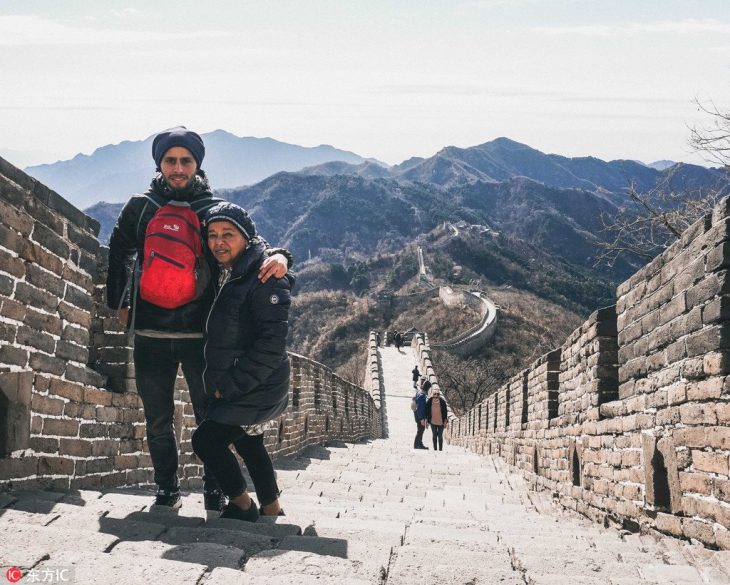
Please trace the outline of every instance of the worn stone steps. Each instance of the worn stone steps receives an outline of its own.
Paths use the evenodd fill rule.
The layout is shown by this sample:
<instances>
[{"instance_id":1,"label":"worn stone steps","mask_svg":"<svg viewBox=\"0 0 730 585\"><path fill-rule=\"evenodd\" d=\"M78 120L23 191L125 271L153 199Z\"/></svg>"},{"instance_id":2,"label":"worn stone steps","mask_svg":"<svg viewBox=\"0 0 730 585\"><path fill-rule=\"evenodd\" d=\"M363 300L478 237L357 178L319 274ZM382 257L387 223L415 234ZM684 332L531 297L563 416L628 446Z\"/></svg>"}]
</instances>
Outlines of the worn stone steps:
<instances>
[{"instance_id":1,"label":"worn stone steps","mask_svg":"<svg viewBox=\"0 0 730 585\"><path fill-rule=\"evenodd\" d=\"M412 450L415 425L406 401L403 410L388 409L390 438L355 444L311 447L297 456L276 461L286 517L262 518L255 524L217 518L217 514L204 512L201 494L186 494L179 511L152 506L153 493L143 489L61 492L15 492L0 494L0 563L0 577L10 562L24 571L64 567L74 571L76 584L107 582L189 585L286 585L371 584L384 585L465 584L614 585L692 583L730 583L730 555L666 537L633 534L597 525L556 505L549 493L531 492L527 483L496 458L484 457L447 445L443 452ZM386 391L410 392L411 355L394 356L383 350Z\"/></svg>"}]
</instances>

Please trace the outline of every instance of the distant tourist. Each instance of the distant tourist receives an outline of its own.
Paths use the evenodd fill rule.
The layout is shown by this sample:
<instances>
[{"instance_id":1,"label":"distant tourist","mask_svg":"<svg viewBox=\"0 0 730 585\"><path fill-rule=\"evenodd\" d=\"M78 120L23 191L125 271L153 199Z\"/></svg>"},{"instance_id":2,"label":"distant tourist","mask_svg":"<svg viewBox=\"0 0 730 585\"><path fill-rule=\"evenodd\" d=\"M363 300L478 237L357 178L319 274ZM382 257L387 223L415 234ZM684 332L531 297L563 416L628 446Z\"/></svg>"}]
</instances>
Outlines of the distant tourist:
<instances>
[{"instance_id":1,"label":"distant tourist","mask_svg":"<svg viewBox=\"0 0 730 585\"><path fill-rule=\"evenodd\" d=\"M426 410L427 394L427 389L422 386L418 391L416 395L416 409L414 413L414 416L417 427L417 432L414 441L414 449L428 449L423 443L423 436L427 423L427 414Z\"/></svg>"},{"instance_id":2,"label":"distant tourist","mask_svg":"<svg viewBox=\"0 0 730 585\"><path fill-rule=\"evenodd\" d=\"M397 350L400 351L400 347L402 346L403 341L403 337L401 333L396 331L394 338L395 345Z\"/></svg>"},{"instance_id":3,"label":"distant tourist","mask_svg":"<svg viewBox=\"0 0 730 585\"><path fill-rule=\"evenodd\" d=\"M175 383L180 364L186 380L196 422L202 422L205 408L203 341L204 323L213 299L213 291L206 268L213 260L207 254L200 235L200 222L209 208L223 200L212 197L207 177L201 168L206 148L199 135L181 126L159 133L152 142L152 153L158 172L146 193L132 197L122 208L110 239L107 284L107 306L116 311L120 322L134 331L134 358L137 390L143 402L146 423L147 441L154 471L154 480L158 487L155 504L176 508L181 506L178 475L178 450L173 422ZM271 277L279 278L285 275L291 257L285 250L268 249L269 258L261 265L259 277L264 283ZM214 476L204 467L204 504L207 510L221 510L223 498Z\"/></svg>"},{"instance_id":4,"label":"distant tourist","mask_svg":"<svg viewBox=\"0 0 730 585\"><path fill-rule=\"evenodd\" d=\"M193 450L213 473L229 502L220 517L256 522L260 514L270 516L283 515L278 498L279 492L272 463L264 445L264 431L268 423L284 411L288 400L290 365L286 349L291 283L288 278L272 278L263 283L257 278L264 256L265 245L256 235L256 226L244 209L232 203L219 203L208 211L206 221L208 247L219 263L215 276L217 294L206 323L205 370L204 380L209 402L206 417L192 436ZM231 444L243 459L253 481L261 509L251 499L237 459L230 450Z\"/></svg>"},{"instance_id":5,"label":"distant tourist","mask_svg":"<svg viewBox=\"0 0 730 585\"><path fill-rule=\"evenodd\" d=\"M380 332L376 332L376 347L380 347L381 345L381 336Z\"/></svg>"},{"instance_id":6,"label":"distant tourist","mask_svg":"<svg viewBox=\"0 0 730 585\"><path fill-rule=\"evenodd\" d=\"M432 432L433 444L434 451L438 448L439 451L443 450L443 432L447 425L447 409L446 402L441 398L440 391L437 387L433 392L431 397L426 401L426 416Z\"/></svg>"},{"instance_id":7,"label":"distant tourist","mask_svg":"<svg viewBox=\"0 0 730 585\"><path fill-rule=\"evenodd\" d=\"M421 376L418 367L417 363L413 368L412 373L412 377L413 385L414 389L418 389L418 382Z\"/></svg>"}]
</instances>

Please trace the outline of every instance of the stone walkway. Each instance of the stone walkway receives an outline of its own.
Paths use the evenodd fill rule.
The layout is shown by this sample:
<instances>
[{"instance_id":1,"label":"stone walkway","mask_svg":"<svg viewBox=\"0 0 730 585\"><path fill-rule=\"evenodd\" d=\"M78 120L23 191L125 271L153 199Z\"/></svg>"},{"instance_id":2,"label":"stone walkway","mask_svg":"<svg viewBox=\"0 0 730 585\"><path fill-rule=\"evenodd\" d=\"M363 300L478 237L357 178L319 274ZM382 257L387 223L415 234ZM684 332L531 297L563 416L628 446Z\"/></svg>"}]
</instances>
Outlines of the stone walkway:
<instances>
[{"instance_id":1,"label":"stone walkway","mask_svg":"<svg viewBox=\"0 0 730 585\"><path fill-rule=\"evenodd\" d=\"M544 494L530 492L521 477L512 473L497 459L482 457L448 445L443 452L412 450L415 425L410 409L412 354L385 347L382 353L390 438L359 444L336 444L308 449L304 454L276 462L286 517L263 519L254 524L218 519L204 512L200 494L186 495L181 511L150 508L151 492L136 490L100 492L14 492L0 495L0 583L6 583L6 569L17 566L25 576L20 583L47 582L97 583L174 585L303 584L465 584L601 585L730 583L730 552L717 552L673 539L636 535L605 528L561 510Z\"/></svg>"}]
</instances>

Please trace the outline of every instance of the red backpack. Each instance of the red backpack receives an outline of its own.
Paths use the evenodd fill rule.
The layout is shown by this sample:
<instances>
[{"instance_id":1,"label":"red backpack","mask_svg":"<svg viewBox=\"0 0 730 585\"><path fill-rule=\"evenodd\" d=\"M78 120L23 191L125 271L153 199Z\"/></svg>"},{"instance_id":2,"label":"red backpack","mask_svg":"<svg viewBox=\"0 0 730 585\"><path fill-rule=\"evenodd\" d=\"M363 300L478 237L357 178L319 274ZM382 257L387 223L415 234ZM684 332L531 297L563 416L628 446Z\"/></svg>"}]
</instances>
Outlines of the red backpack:
<instances>
[{"instance_id":1,"label":"red backpack","mask_svg":"<svg viewBox=\"0 0 730 585\"><path fill-rule=\"evenodd\" d=\"M202 296L210 281L210 271L204 254L199 216L187 202L171 201L162 205L153 199L149 198L159 208L147 225L144 243L144 252L141 264L141 276L139 282L140 297L147 302L166 309L174 309L186 304Z\"/></svg>"}]
</instances>

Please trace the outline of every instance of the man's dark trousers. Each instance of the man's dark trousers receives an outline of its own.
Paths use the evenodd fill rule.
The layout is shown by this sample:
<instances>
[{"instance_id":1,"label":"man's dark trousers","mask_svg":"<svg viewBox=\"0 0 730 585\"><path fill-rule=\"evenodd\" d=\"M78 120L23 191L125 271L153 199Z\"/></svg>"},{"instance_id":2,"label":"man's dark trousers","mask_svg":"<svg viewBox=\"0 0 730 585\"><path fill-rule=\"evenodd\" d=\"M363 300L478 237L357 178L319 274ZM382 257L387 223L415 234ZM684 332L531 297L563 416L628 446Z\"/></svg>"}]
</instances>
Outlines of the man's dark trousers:
<instances>
[{"instance_id":1,"label":"man's dark trousers","mask_svg":"<svg viewBox=\"0 0 730 585\"><path fill-rule=\"evenodd\" d=\"M143 403L146 422L147 441L155 473L154 481L162 489L175 490L180 486L177 475L178 463L178 448L175 434L174 421L175 407L174 403L175 383L179 366L181 366L188 386L196 423L200 425L205 415L206 396L203 383L204 361L204 342L202 338L155 338L136 334L134 345L134 360L137 389ZM217 483L213 475L204 467L204 490L217 489Z\"/></svg>"},{"instance_id":2,"label":"man's dark trousers","mask_svg":"<svg viewBox=\"0 0 730 585\"><path fill-rule=\"evenodd\" d=\"M414 448L424 448L423 441L423 436L425 428L421 422L421 421L416 420L417 428L417 432L416 436L414 440Z\"/></svg>"}]
</instances>

